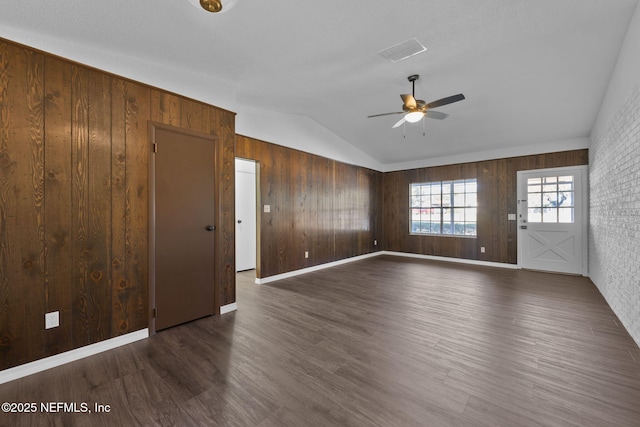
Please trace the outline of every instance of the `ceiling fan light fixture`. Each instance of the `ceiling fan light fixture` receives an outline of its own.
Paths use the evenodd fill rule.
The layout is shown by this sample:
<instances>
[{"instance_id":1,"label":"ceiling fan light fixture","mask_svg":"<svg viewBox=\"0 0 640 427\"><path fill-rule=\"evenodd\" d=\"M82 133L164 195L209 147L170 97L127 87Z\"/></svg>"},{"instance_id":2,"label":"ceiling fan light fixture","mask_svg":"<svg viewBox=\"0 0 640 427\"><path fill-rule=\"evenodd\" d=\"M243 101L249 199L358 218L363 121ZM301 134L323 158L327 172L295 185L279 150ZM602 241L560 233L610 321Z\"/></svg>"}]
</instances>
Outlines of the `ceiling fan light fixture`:
<instances>
[{"instance_id":1,"label":"ceiling fan light fixture","mask_svg":"<svg viewBox=\"0 0 640 427\"><path fill-rule=\"evenodd\" d=\"M405 117L405 120L411 123L415 123L419 121L423 118L424 114L423 112L417 111L416 111L408 113Z\"/></svg>"}]
</instances>

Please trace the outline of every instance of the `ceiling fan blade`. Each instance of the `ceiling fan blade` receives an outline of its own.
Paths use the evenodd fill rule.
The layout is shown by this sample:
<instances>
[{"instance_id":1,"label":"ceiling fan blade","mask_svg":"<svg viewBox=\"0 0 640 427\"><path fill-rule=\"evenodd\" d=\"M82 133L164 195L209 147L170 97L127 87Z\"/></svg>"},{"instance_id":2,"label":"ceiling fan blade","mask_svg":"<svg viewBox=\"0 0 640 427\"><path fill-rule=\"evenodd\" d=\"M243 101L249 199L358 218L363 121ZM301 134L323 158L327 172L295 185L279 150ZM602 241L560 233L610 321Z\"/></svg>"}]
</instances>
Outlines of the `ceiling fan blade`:
<instances>
[{"instance_id":1,"label":"ceiling fan blade","mask_svg":"<svg viewBox=\"0 0 640 427\"><path fill-rule=\"evenodd\" d=\"M442 112L429 110L425 112L425 116L429 118L440 120L442 120L448 117L450 115Z\"/></svg>"},{"instance_id":2,"label":"ceiling fan blade","mask_svg":"<svg viewBox=\"0 0 640 427\"><path fill-rule=\"evenodd\" d=\"M402 94L404 95L400 95L402 99L405 106L411 110L416 109L417 105L416 101L413 95L407 94Z\"/></svg>"},{"instance_id":3,"label":"ceiling fan blade","mask_svg":"<svg viewBox=\"0 0 640 427\"><path fill-rule=\"evenodd\" d=\"M394 112L390 113L387 113L372 115L366 117L370 118L383 116L392 115L401 114L405 114L405 112Z\"/></svg>"},{"instance_id":4,"label":"ceiling fan blade","mask_svg":"<svg viewBox=\"0 0 640 427\"><path fill-rule=\"evenodd\" d=\"M403 118L395 124L392 128L396 128L402 125L406 120L403 116Z\"/></svg>"},{"instance_id":5,"label":"ceiling fan blade","mask_svg":"<svg viewBox=\"0 0 640 427\"><path fill-rule=\"evenodd\" d=\"M463 94L457 94L459 95L455 95L437 100L430 103L425 107L429 108L434 108L446 105L466 99L465 98Z\"/></svg>"}]
</instances>

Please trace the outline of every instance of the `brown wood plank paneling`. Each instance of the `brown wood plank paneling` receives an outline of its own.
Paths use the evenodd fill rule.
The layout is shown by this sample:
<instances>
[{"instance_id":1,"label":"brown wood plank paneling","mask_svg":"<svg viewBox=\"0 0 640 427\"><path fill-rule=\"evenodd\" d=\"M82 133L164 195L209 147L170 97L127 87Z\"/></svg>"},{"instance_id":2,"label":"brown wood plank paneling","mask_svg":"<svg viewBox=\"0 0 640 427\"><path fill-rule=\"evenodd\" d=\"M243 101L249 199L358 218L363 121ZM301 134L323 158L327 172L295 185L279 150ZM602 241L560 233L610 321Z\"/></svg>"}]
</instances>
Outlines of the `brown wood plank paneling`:
<instances>
[{"instance_id":1,"label":"brown wood plank paneling","mask_svg":"<svg viewBox=\"0 0 640 427\"><path fill-rule=\"evenodd\" d=\"M88 200L88 264L87 300L90 316L86 325L91 344L111 337L111 307L111 235L111 209L112 203L111 180L111 76L92 70L87 76L89 87L89 101L87 116L89 125L88 142L89 175L87 192Z\"/></svg>"},{"instance_id":2,"label":"brown wood plank paneling","mask_svg":"<svg viewBox=\"0 0 640 427\"><path fill-rule=\"evenodd\" d=\"M477 168L478 191L483 195L478 200L478 211L484 213L477 216L477 243L478 247L486 247L486 253L481 253L478 249L478 259L485 261L492 261L494 254L496 254L499 246L498 239L498 231L497 214L500 195L499 192L497 162L491 161L479 162Z\"/></svg>"},{"instance_id":3,"label":"brown wood plank paneling","mask_svg":"<svg viewBox=\"0 0 640 427\"><path fill-rule=\"evenodd\" d=\"M291 152L283 147L277 147L271 152L272 160L272 173L273 179L271 183L273 202L271 206L271 215L273 219L274 229L274 234L269 238L276 240L275 262L269 264L277 266L279 272L291 271L295 256L289 250L292 238L293 221L292 198L290 191L290 156Z\"/></svg>"},{"instance_id":4,"label":"brown wood plank paneling","mask_svg":"<svg viewBox=\"0 0 640 427\"><path fill-rule=\"evenodd\" d=\"M358 171L358 186L360 217L357 224L359 229L358 242L358 247L365 251L372 252L378 249L374 245L374 240L379 241L381 236L378 233L378 223L382 206L379 196L381 187L381 174L369 169L360 168ZM374 191L367 191L372 188Z\"/></svg>"},{"instance_id":5,"label":"brown wood plank paneling","mask_svg":"<svg viewBox=\"0 0 640 427\"><path fill-rule=\"evenodd\" d=\"M10 218L15 215L14 199L11 194L13 185L13 177L14 161L12 160L13 152L9 150L11 127L10 119L11 103L9 96L9 86L13 83L10 78L13 73L11 69L13 63L12 56L13 50L11 46L4 44L0 44L0 354L2 367L17 363L18 356L13 343L14 329L19 325L10 323L10 319L14 318L11 313L14 307L12 291L15 285L10 282L16 273L10 272L10 247L12 240L8 229Z\"/></svg>"},{"instance_id":6,"label":"brown wood plank paneling","mask_svg":"<svg viewBox=\"0 0 640 427\"><path fill-rule=\"evenodd\" d=\"M44 210L44 195L43 84L44 56L16 46L3 46L0 52L0 167L0 266L4 272L0 274L0 320L0 350L3 364L19 364L41 356L43 352L44 327L42 283L45 277Z\"/></svg>"},{"instance_id":7,"label":"brown wood plank paneling","mask_svg":"<svg viewBox=\"0 0 640 427\"><path fill-rule=\"evenodd\" d=\"M307 267L312 265L312 260L316 255L314 245L315 238L317 231L313 226L315 223L314 214L311 210L314 203L312 200L315 196L314 191L310 189L313 185L310 171L312 158L306 153L298 151L292 151L290 154L290 169L289 174L291 197L291 220L292 234L290 256L292 258L291 268L298 266ZM306 250L309 254L309 258L304 257Z\"/></svg>"},{"instance_id":8,"label":"brown wood plank paneling","mask_svg":"<svg viewBox=\"0 0 640 427\"><path fill-rule=\"evenodd\" d=\"M503 159L496 162L497 182L496 190L494 190L495 202L492 208L491 213L495 221L494 230L506 230L507 234L506 241L504 237L504 231L500 232L494 232L491 237L491 245L493 249L485 254L488 261L501 262L506 259L510 263L517 263L517 242L510 236L515 236L517 222L508 220L508 213L517 213L517 198L514 192L517 186L516 179L512 178L508 172L508 161ZM513 245L512 249L509 245Z\"/></svg>"},{"instance_id":9,"label":"brown wood plank paneling","mask_svg":"<svg viewBox=\"0 0 640 427\"><path fill-rule=\"evenodd\" d=\"M380 201L382 173L242 136L237 136L236 156L256 160L260 165L260 249L260 266L259 277L266 277L367 253L380 249L380 245L374 249L372 241L381 235L380 224L376 220L377 213L383 210ZM263 213L263 205L271 205L271 213ZM309 251L309 259L304 258L305 251Z\"/></svg>"},{"instance_id":10,"label":"brown wood plank paneling","mask_svg":"<svg viewBox=\"0 0 640 427\"><path fill-rule=\"evenodd\" d=\"M374 188L377 189L372 196L372 202L374 209L375 221L370 230L373 238L377 242L373 249L375 251L380 250L384 250L384 235L383 222L384 214L383 191L383 174L379 174L372 170L371 172L375 178L374 180L375 184Z\"/></svg>"},{"instance_id":11,"label":"brown wood plank paneling","mask_svg":"<svg viewBox=\"0 0 640 427\"><path fill-rule=\"evenodd\" d=\"M517 214L517 170L536 169L538 166L527 167L527 158L520 157L515 159L503 159L497 162L498 174L497 188L502 198L499 211L495 214L504 216L510 213ZM498 247L496 251L497 255L491 258L492 261L505 262L513 264L517 264L517 221L507 221L497 240ZM567 162L567 166L572 165Z\"/></svg>"},{"instance_id":12,"label":"brown wood plank paneling","mask_svg":"<svg viewBox=\"0 0 640 427\"><path fill-rule=\"evenodd\" d=\"M181 99L180 102L181 107L180 110L181 115L180 126L181 128L190 130L196 132L205 132L204 127L203 114L203 105L195 101L185 99Z\"/></svg>"},{"instance_id":13,"label":"brown wood plank paneling","mask_svg":"<svg viewBox=\"0 0 640 427\"><path fill-rule=\"evenodd\" d=\"M128 325L131 332L148 326L148 208L148 171L149 145L147 137L147 125L150 115L151 107L150 103L152 90L139 84L127 83L126 90L126 131L125 136L126 158L126 172L125 194L126 212L125 219L126 239L125 243L126 265L126 279L128 291Z\"/></svg>"},{"instance_id":14,"label":"brown wood plank paneling","mask_svg":"<svg viewBox=\"0 0 640 427\"><path fill-rule=\"evenodd\" d=\"M151 96L150 113L151 120L180 128L182 119L181 106L181 100L179 96L159 90L152 90L150 96Z\"/></svg>"},{"instance_id":15,"label":"brown wood plank paneling","mask_svg":"<svg viewBox=\"0 0 640 427\"><path fill-rule=\"evenodd\" d=\"M91 338L89 324L91 317L91 308L88 303L89 297L87 288L89 279L88 263L89 243L89 197L88 193L89 171L89 120L88 116L90 83L85 68L73 65L72 70L71 82L72 108L72 150L71 154L72 170L72 244L73 260L72 293L73 308L72 323L73 347L77 348L91 343Z\"/></svg>"},{"instance_id":16,"label":"brown wood plank paneling","mask_svg":"<svg viewBox=\"0 0 640 427\"><path fill-rule=\"evenodd\" d=\"M132 331L129 327L128 314L136 308L129 304L129 288L126 277L126 223L125 219L127 211L126 200L126 139L127 117L127 83L120 79L112 79L111 102L111 258L110 274L111 278L111 336L118 336Z\"/></svg>"},{"instance_id":17,"label":"brown wood plank paneling","mask_svg":"<svg viewBox=\"0 0 640 427\"><path fill-rule=\"evenodd\" d=\"M236 302L235 272L235 115L215 108L210 115L214 117L217 128L218 141L217 145L218 177L218 231L217 246L216 269L218 276L218 286L220 294L218 307Z\"/></svg>"},{"instance_id":18,"label":"brown wood plank paneling","mask_svg":"<svg viewBox=\"0 0 640 427\"><path fill-rule=\"evenodd\" d=\"M44 333L42 312L44 311L44 300L41 287L44 282L46 274L45 256L46 252L45 235L45 219L44 196L45 191L44 170L44 55L28 50L24 50L27 69L25 90L27 90L28 126L29 137L23 142L28 142L30 153L30 199L33 222L25 224L20 217L20 226L21 232L25 232L25 227L33 227L27 241L32 242L28 260L22 263L29 272L29 281L26 303L30 302L30 298L40 298L38 302L32 306L27 308L28 318L25 324L25 333L29 338L28 344L30 357L41 357L44 350Z\"/></svg>"},{"instance_id":19,"label":"brown wood plank paneling","mask_svg":"<svg viewBox=\"0 0 640 427\"><path fill-rule=\"evenodd\" d=\"M215 189L218 199L217 281L217 304L235 302L234 208L233 204L235 140L234 113L124 79L0 39L0 370L147 327L149 317L148 294L148 121L152 119L167 124L216 135L222 143L217 147L219 179ZM60 327L44 331L44 314L50 311L60 311Z\"/></svg>"},{"instance_id":20,"label":"brown wood plank paneling","mask_svg":"<svg viewBox=\"0 0 640 427\"><path fill-rule=\"evenodd\" d=\"M334 251L332 261L351 257L358 254L357 240L358 234L356 224L356 220L359 214L357 205L358 197L357 169L355 166L333 161L334 204L333 209Z\"/></svg>"},{"instance_id":21,"label":"brown wood plank paneling","mask_svg":"<svg viewBox=\"0 0 640 427\"><path fill-rule=\"evenodd\" d=\"M44 301L40 287L45 278L44 191L44 57L32 51L22 49L20 55L24 57L26 68L26 81L20 83L22 89L27 91L25 117L21 117L20 111L14 111L18 120L26 118L26 122L20 123L15 127L17 133L22 135L14 141L28 147L30 159L22 165L29 168L29 176L23 187L26 191L18 197L22 206L18 205L19 220L19 228L16 233L17 241L28 247L28 251L22 252L23 274L29 275L24 282L23 295L27 316L23 330L28 339L29 357L40 357L43 353L43 340L44 336L43 319ZM38 302L31 305L31 298L39 298Z\"/></svg>"},{"instance_id":22,"label":"brown wood plank paneling","mask_svg":"<svg viewBox=\"0 0 640 427\"><path fill-rule=\"evenodd\" d=\"M308 172L310 176L310 186L309 190L315 200L315 204L317 212L314 216L315 223L310 224L311 232L314 236L314 243L309 252L314 254L309 263L313 262L318 263L325 263L330 262L333 258L333 252L335 236L331 231L333 228L333 212L334 200L332 196L333 192L333 161L319 156L311 156L311 166Z\"/></svg>"},{"instance_id":23,"label":"brown wood plank paneling","mask_svg":"<svg viewBox=\"0 0 640 427\"><path fill-rule=\"evenodd\" d=\"M57 354L71 349L73 344L72 339L72 298L70 286L72 282L71 220L72 214L71 185L71 162L70 155L72 147L71 130L72 117L71 90L71 64L54 58L46 58L45 105L45 163L46 167L45 200L45 231L47 248L46 255L46 276L44 285L45 312L60 311L60 327L45 330L45 356Z\"/></svg>"}]
</instances>

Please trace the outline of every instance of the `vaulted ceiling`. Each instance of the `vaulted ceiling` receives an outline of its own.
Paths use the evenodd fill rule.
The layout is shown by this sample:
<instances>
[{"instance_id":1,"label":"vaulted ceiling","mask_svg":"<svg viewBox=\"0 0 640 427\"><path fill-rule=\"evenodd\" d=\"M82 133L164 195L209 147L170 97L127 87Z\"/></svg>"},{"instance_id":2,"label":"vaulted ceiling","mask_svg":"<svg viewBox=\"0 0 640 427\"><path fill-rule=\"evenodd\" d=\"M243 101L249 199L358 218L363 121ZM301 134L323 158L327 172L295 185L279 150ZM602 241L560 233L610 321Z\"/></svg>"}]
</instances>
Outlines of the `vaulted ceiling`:
<instances>
[{"instance_id":1,"label":"vaulted ceiling","mask_svg":"<svg viewBox=\"0 0 640 427\"><path fill-rule=\"evenodd\" d=\"M197 6L197 0L111 0L99 2L75 0L16 0L3 3L0 19L0 36L78 60L89 58L90 65L105 69L99 58L119 58L121 66L106 70L132 77L142 74L149 76L148 83L187 89L183 93L238 112L240 119L244 111L305 118L353 152L361 152L381 166L409 164L417 159L448 158L470 153L513 151L514 147L534 151L536 147L558 147L588 138L638 0L325 0L238 0L234 7L222 14L209 14ZM400 94L412 92L407 76L419 73L415 96L428 102L463 92L466 100L437 109L450 115L446 120L430 120L391 129L402 115L368 118L372 114L401 111ZM394 64L378 52L414 37L426 47L426 51ZM190 79L192 83L174 84L171 80Z\"/></svg>"}]
</instances>

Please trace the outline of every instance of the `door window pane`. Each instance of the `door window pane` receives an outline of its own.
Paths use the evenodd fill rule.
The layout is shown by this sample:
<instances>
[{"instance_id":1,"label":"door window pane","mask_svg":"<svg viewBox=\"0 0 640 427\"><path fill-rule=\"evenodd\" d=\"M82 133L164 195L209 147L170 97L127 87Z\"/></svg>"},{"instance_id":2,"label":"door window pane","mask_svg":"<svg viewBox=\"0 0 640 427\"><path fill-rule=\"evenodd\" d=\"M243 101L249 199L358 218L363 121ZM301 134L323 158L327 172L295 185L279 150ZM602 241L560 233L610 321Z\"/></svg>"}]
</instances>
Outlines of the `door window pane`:
<instances>
[{"instance_id":1,"label":"door window pane","mask_svg":"<svg viewBox=\"0 0 640 427\"><path fill-rule=\"evenodd\" d=\"M541 210L540 208L529 208L528 211L528 222L539 223L543 222L542 221L542 217Z\"/></svg>"},{"instance_id":2,"label":"door window pane","mask_svg":"<svg viewBox=\"0 0 640 427\"><path fill-rule=\"evenodd\" d=\"M558 187L557 186L557 178L555 177L545 177L543 180L543 192L553 192L557 191Z\"/></svg>"},{"instance_id":3,"label":"door window pane","mask_svg":"<svg viewBox=\"0 0 640 427\"><path fill-rule=\"evenodd\" d=\"M527 200L528 208L527 210L528 222L539 223L574 223L574 180L573 176L553 176L555 177L528 178L527 183Z\"/></svg>"},{"instance_id":4,"label":"door window pane","mask_svg":"<svg viewBox=\"0 0 640 427\"><path fill-rule=\"evenodd\" d=\"M558 214L558 222L561 223L574 223L574 208L570 207L572 208L560 208Z\"/></svg>"},{"instance_id":5,"label":"door window pane","mask_svg":"<svg viewBox=\"0 0 640 427\"><path fill-rule=\"evenodd\" d=\"M558 222L557 213L557 208L543 208L542 211L542 222L545 223L556 223Z\"/></svg>"}]
</instances>

